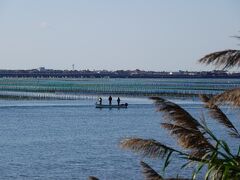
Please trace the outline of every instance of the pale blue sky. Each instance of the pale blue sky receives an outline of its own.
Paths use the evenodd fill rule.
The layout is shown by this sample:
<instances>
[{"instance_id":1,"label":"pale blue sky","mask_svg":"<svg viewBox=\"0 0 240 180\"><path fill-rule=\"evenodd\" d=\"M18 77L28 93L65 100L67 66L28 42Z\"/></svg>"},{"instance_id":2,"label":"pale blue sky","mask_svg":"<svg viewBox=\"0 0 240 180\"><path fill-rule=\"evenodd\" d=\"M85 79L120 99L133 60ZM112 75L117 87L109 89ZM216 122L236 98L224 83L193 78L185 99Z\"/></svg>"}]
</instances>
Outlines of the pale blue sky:
<instances>
[{"instance_id":1,"label":"pale blue sky","mask_svg":"<svg viewBox=\"0 0 240 180\"><path fill-rule=\"evenodd\" d=\"M0 69L26 69L37 68L44 65L46 68L61 69L71 69L73 63L76 69L106 69L110 70L123 69L138 69L162 71L163 70L173 71L182 70L208 70L205 66L198 64L197 60L206 54L214 51L232 48L239 48L238 41L230 36L240 34L240 0L234 0L124 0L7 0L0 0Z\"/></svg>"}]
</instances>

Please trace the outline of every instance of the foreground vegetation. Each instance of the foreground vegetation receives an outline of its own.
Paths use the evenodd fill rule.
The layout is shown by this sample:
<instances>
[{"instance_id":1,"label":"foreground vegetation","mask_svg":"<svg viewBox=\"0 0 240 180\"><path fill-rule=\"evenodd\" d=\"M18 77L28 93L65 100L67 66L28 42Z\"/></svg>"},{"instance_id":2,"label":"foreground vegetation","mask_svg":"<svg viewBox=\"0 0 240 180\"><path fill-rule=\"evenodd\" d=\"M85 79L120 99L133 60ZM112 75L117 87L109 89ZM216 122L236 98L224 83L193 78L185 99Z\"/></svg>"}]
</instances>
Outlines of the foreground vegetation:
<instances>
[{"instance_id":1,"label":"foreground vegetation","mask_svg":"<svg viewBox=\"0 0 240 180\"><path fill-rule=\"evenodd\" d=\"M191 179L197 179L200 173L205 175L205 179L240 179L240 144L236 144L238 147L238 151L234 153L232 147L229 146L227 142L216 136L214 132L208 128L205 118L196 119L188 112L180 106L172 102L159 97L151 97L157 107L157 111L162 112L164 119L161 124L162 128L170 132L171 136L175 137L178 143L179 147L178 149L168 146L154 139L128 138L122 140L120 144L122 148L131 150L149 158L159 158L164 159L163 167L163 171L165 171L171 162L170 160L173 156L175 154L174 158L178 158L187 160L187 163L181 165L181 169L185 169L190 164L195 166ZM240 88L235 88L211 97L203 94L199 96L208 110L210 117L225 127L230 137L240 139L240 133L224 112L221 110L220 105L225 104L236 106L240 106ZM240 50L224 50L226 51L215 52L207 55L199 60L201 63L212 64L216 66L223 66L223 69L240 66ZM174 178L165 178L145 162L141 162L142 171L146 180L162 180L187 179L178 177ZM89 179L98 179L95 177L89 177ZM237 35L236 38L240 39Z\"/></svg>"},{"instance_id":2,"label":"foreground vegetation","mask_svg":"<svg viewBox=\"0 0 240 180\"><path fill-rule=\"evenodd\" d=\"M174 103L159 97L150 97L155 103L158 111L162 112L164 115L164 122L161 123L162 128L170 132L170 134L176 138L178 145L182 148L176 149L166 145L153 139L130 138L122 140L121 145L122 148L128 149L141 154L144 156L164 159L163 171L165 171L171 161L170 159L174 153L176 157L189 161L186 163L181 165L182 170L190 164L195 164L191 179L197 179L199 173L205 174L205 179L240 179L240 144L237 144L238 148L238 152L234 153L231 146L229 147L228 143L216 136L207 126L204 118L198 120L180 106ZM239 132L224 112L220 109L219 105L226 103L231 105L238 106L240 105L240 88L236 88L214 96L210 98L206 95L200 95L201 98L209 112L210 116L225 127L226 127L231 138L240 138ZM240 65L240 50L225 50L207 55L200 60L201 63L212 64L218 66L223 66L223 69L229 68ZM146 179L149 180L176 179L184 179L182 178L165 178L157 172L145 162L140 162ZM204 168L207 169L205 173Z\"/></svg>"},{"instance_id":3,"label":"foreground vegetation","mask_svg":"<svg viewBox=\"0 0 240 180\"><path fill-rule=\"evenodd\" d=\"M124 148L130 149L143 155L144 156L152 158L161 158L165 160L163 167L165 171L170 162L170 159L173 154L182 159L189 161L185 164L181 165L183 169L187 167L188 164L195 164L196 168L192 174L192 178L196 179L201 171L205 166L208 170L205 176L206 179L210 178L217 179L221 178L226 179L232 178L235 179L240 179L240 160L239 151L235 155L226 142L216 137L212 131L208 128L204 119L200 120L195 119L185 110L176 104L159 97L152 97L157 107L157 110L164 113L164 122L160 123L162 127L170 132L170 134L176 138L179 145L187 151L180 150L163 144L162 143L152 139L131 138L125 139L121 142L121 147ZM224 113L215 105L208 105L209 99L206 95L201 95L202 99L206 102L206 106L209 110L211 117L213 118L223 125L228 128L230 136L234 138L240 138L240 135L238 131ZM145 162L140 162L146 179L162 179L164 178Z\"/></svg>"}]
</instances>

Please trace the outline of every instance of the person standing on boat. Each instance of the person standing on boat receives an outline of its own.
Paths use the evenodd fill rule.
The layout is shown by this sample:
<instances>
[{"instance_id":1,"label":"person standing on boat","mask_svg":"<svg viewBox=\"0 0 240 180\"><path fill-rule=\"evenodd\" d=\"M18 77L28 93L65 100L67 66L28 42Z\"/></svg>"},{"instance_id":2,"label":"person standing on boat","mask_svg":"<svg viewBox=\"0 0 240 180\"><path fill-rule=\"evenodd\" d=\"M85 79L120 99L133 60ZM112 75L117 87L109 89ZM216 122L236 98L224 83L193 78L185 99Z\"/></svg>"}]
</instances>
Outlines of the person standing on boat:
<instances>
[{"instance_id":1,"label":"person standing on boat","mask_svg":"<svg viewBox=\"0 0 240 180\"><path fill-rule=\"evenodd\" d=\"M112 97L110 95L108 99L109 101L109 105L112 105Z\"/></svg>"},{"instance_id":2,"label":"person standing on boat","mask_svg":"<svg viewBox=\"0 0 240 180\"><path fill-rule=\"evenodd\" d=\"M120 104L120 98L118 96L117 101L119 107Z\"/></svg>"},{"instance_id":3,"label":"person standing on boat","mask_svg":"<svg viewBox=\"0 0 240 180\"><path fill-rule=\"evenodd\" d=\"M99 104L102 105L102 98L100 96L99 100Z\"/></svg>"}]
</instances>

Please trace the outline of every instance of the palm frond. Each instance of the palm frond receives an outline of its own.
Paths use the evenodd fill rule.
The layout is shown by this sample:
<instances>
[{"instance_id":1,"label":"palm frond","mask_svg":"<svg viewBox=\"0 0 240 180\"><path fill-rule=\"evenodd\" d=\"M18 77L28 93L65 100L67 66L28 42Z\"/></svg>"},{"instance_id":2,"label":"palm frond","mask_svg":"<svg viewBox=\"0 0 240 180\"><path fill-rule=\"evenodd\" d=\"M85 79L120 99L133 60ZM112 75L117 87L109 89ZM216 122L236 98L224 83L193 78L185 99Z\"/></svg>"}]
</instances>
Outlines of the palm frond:
<instances>
[{"instance_id":1,"label":"palm frond","mask_svg":"<svg viewBox=\"0 0 240 180\"><path fill-rule=\"evenodd\" d=\"M205 103L205 107L209 109L209 113L212 118L216 120L221 124L228 128L228 131L231 136L235 137L240 138L240 135L238 131L232 123L228 118L225 113L222 112L222 111L217 105L213 104L209 105L210 98L206 95L202 94L201 96L200 94L200 99Z\"/></svg>"},{"instance_id":2,"label":"palm frond","mask_svg":"<svg viewBox=\"0 0 240 180\"><path fill-rule=\"evenodd\" d=\"M193 154L196 154L196 150L198 150L202 152L204 151L205 152L213 147L203 135L201 131L193 129L188 129L181 126L176 125L168 123L161 123L161 126L166 129L170 131L171 135L177 137L177 140L180 146L184 147L182 148L192 149L195 153Z\"/></svg>"},{"instance_id":3,"label":"palm frond","mask_svg":"<svg viewBox=\"0 0 240 180\"><path fill-rule=\"evenodd\" d=\"M208 64L212 64L218 67L224 66L223 67L223 69L230 68L236 66L240 66L240 50L234 50L228 49L230 50L227 50L211 53L205 56L198 61L201 63Z\"/></svg>"},{"instance_id":4,"label":"palm frond","mask_svg":"<svg viewBox=\"0 0 240 180\"><path fill-rule=\"evenodd\" d=\"M140 162L142 163L140 163L142 167L142 172L144 175L146 180L163 180L163 178L154 170L146 163L142 161Z\"/></svg>"},{"instance_id":5,"label":"palm frond","mask_svg":"<svg viewBox=\"0 0 240 180\"><path fill-rule=\"evenodd\" d=\"M213 96L209 101L209 105L211 106L215 104L216 105L226 104L230 104L236 106L240 106L240 88L236 88L234 89L228 90L220 94Z\"/></svg>"},{"instance_id":6,"label":"palm frond","mask_svg":"<svg viewBox=\"0 0 240 180\"><path fill-rule=\"evenodd\" d=\"M171 102L159 97L150 97L150 99L154 100L155 103L157 108L157 111L160 111L164 113L165 120L166 119L172 121L177 125L181 126L188 129L193 129L198 130L198 126L199 128L201 126L199 122L195 119L185 110L178 105L172 102Z\"/></svg>"},{"instance_id":7,"label":"palm frond","mask_svg":"<svg viewBox=\"0 0 240 180\"><path fill-rule=\"evenodd\" d=\"M134 152L136 152L148 157L155 158L157 157L164 158L168 153L173 152L178 152L178 151L163 144L155 140L151 139L130 138L125 138L127 139L123 139L120 143L121 148L132 150Z\"/></svg>"}]
</instances>

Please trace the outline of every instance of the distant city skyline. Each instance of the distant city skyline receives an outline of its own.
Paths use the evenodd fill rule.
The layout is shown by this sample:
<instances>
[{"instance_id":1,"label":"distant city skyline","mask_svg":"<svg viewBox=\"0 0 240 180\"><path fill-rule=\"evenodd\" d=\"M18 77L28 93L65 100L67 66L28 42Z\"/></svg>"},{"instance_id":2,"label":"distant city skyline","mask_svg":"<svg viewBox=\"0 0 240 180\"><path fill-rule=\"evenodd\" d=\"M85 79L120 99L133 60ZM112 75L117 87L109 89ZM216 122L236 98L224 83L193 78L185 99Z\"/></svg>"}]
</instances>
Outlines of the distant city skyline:
<instances>
[{"instance_id":1,"label":"distant city skyline","mask_svg":"<svg viewBox=\"0 0 240 180\"><path fill-rule=\"evenodd\" d=\"M214 0L210 1L204 0L200 1L154 0L123 0L119 1L103 0L82 1L73 0L69 1L65 0L43 0L39 1L25 0L12 1L2 0L0 3L0 69L32 69L43 67L50 69L72 69L74 63L74 69L107 70L131 70L138 69L150 71L176 71L181 70L196 71L213 70L213 67L198 64L197 60L209 53L226 49L239 49L239 41L230 36L240 35L240 1L236 0Z\"/></svg>"},{"instance_id":2,"label":"distant city skyline","mask_svg":"<svg viewBox=\"0 0 240 180\"><path fill-rule=\"evenodd\" d=\"M204 71L177 71L173 72L173 71L169 72L165 71L145 71L137 69L135 70L118 70L116 71L98 70L93 71L89 70L62 70L46 69L43 67L37 69L25 70L0 70L0 78L240 78L240 72L235 73L222 70Z\"/></svg>"}]
</instances>

